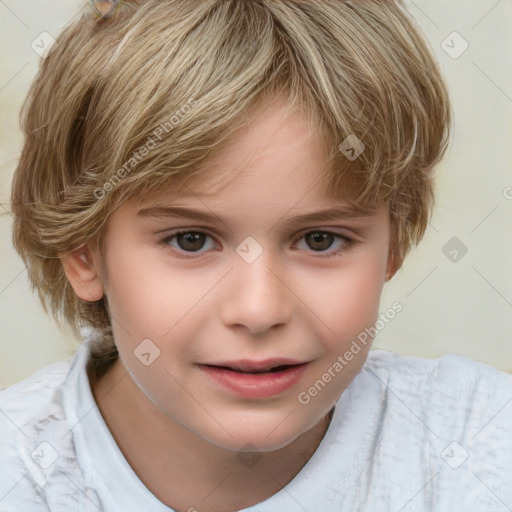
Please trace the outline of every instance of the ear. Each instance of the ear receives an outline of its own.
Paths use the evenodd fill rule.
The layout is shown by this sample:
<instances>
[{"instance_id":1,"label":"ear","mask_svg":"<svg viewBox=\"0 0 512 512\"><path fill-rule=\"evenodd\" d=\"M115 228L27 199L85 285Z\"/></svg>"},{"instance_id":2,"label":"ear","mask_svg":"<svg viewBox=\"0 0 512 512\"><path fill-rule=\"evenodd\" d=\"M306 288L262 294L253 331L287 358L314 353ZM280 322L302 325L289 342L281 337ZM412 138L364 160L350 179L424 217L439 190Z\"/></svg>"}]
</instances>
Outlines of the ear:
<instances>
[{"instance_id":1,"label":"ear","mask_svg":"<svg viewBox=\"0 0 512 512\"><path fill-rule=\"evenodd\" d=\"M99 300L104 296L104 288L99 265L100 260L96 252L91 249L87 245L68 253L67 253L60 258L67 278L78 297L85 301L91 302Z\"/></svg>"},{"instance_id":2,"label":"ear","mask_svg":"<svg viewBox=\"0 0 512 512\"><path fill-rule=\"evenodd\" d=\"M390 249L388 257L386 274L385 278L385 282L388 282L396 273L400 268L402 264L403 260L398 256L394 250Z\"/></svg>"}]
</instances>

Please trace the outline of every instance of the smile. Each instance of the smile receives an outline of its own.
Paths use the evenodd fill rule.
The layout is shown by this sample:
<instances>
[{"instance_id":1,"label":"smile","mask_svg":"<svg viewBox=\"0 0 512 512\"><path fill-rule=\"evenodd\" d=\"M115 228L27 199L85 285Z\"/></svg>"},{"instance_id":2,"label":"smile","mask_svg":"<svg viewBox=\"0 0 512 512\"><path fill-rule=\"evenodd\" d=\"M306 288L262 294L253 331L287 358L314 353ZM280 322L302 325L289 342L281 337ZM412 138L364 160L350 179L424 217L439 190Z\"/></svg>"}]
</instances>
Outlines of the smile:
<instances>
[{"instance_id":1,"label":"smile","mask_svg":"<svg viewBox=\"0 0 512 512\"><path fill-rule=\"evenodd\" d=\"M216 365L204 364L198 366L214 381L225 389L238 396L254 399L274 397L284 392L296 384L300 379L309 363L304 361L303 363L273 365L272 363L255 364L241 363L225 365Z\"/></svg>"}]
</instances>

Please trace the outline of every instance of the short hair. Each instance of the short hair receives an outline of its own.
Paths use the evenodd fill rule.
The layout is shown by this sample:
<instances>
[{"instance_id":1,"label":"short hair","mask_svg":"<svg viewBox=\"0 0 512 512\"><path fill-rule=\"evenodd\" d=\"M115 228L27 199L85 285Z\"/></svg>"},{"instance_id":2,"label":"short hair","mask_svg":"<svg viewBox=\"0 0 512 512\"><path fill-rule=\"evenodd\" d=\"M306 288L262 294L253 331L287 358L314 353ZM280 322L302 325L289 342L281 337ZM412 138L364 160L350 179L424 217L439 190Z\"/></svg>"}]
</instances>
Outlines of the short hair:
<instances>
[{"instance_id":1,"label":"short hair","mask_svg":"<svg viewBox=\"0 0 512 512\"><path fill-rule=\"evenodd\" d=\"M58 324L64 318L77 336L84 325L100 333L93 351L98 366L111 364L117 357L106 296L91 303L78 298L67 279L59 257L92 241L102 248L104 228L110 214L128 198L140 198L166 187L178 191L191 179L200 179L199 166L235 140L250 120L275 97L283 96L289 109L299 111L310 126L324 138L329 153L325 174L318 177L332 200L342 198L372 207L388 204L392 229L392 249L401 262L413 244L422 240L434 203L433 171L448 146L453 113L439 67L417 25L400 0L125 0L110 19L101 19L91 9L63 30L48 56L42 60L19 117L26 138L12 184L13 244L26 266L31 287L37 290L45 312L51 311ZM365 150L355 159L342 150L344 141L362 141Z\"/></svg>"}]
</instances>

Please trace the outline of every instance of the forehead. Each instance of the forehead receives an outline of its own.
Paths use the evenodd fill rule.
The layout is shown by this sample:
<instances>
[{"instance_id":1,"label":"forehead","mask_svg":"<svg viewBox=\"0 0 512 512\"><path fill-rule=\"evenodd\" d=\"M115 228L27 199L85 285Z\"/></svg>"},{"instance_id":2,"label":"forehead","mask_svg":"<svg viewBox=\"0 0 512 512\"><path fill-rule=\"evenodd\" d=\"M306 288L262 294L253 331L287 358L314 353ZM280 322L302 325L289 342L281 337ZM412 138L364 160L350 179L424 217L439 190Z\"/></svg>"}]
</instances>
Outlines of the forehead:
<instances>
[{"instance_id":1,"label":"forehead","mask_svg":"<svg viewBox=\"0 0 512 512\"><path fill-rule=\"evenodd\" d=\"M206 194L215 195L222 192L236 178L245 183L263 182L268 183L281 179L283 186L289 185L292 180L304 179L306 173L302 172L307 168L311 169L310 176L317 177L324 173L328 155L326 143L315 128L307 124L303 116L297 110L287 111L282 101L276 101L268 107L257 112L235 138L206 161L199 168L200 178L191 180L188 187Z\"/></svg>"},{"instance_id":2,"label":"forehead","mask_svg":"<svg viewBox=\"0 0 512 512\"><path fill-rule=\"evenodd\" d=\"M266 107L255 112L236 138L216 151L196 168L192 176L172 177L166 186L155 193L138 199L141 206L179 204L220 211L258 212L261 216L266 208L279 212L285 212L294 209L313 210L335 206L342 202L346 203L350 196L349 190L351 186L348 182L333 202L328 178L329 164L328 160L329 154L327 144L319 130L307 123L301 113L296 110L287 110L284 102L278 99ZM352 204L352 209L359 208L358 214L362 212L362 205L356 205Z\"/></svg>"},{"instance_id":3,"label":"forehead","mask_svg":"<svg viewBox=\"0 0 512 512\"><path fill-rule=\"evenodd\" d=\"M264 185L279 184L281 188L290 190L297 187L299 181L318 181L325 178L328 155L327 146L319 131L308 124L300 112L286 109L287 105L283 99L277 99L271 104L252 113L236 136L210 152L210 156L198 166L191 177L184 176L170 182L164 194L178 195L183 198L187 196L218 197L234 188L252 187L255 194Z\"/></svg>"}]
</instances>

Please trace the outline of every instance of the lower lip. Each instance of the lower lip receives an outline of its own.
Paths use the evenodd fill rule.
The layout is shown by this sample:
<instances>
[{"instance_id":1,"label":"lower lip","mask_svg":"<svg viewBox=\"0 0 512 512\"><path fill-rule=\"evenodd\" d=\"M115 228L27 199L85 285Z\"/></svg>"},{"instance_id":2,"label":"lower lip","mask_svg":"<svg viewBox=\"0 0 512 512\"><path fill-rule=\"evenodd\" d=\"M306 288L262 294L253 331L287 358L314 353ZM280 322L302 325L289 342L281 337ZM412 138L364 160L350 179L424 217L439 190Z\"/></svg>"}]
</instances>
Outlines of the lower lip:
<instances>
[{"instance_id":1,"label":"lower lip","mask_svg":"<svg viewBox=\"0 0 512 512\"><path fill-rule=\"evenodd\" d=\"M269 398L280 394L292 387L299 381L306 368L308 363L300 364L281 371L256 374L245 373L228 370L223 368L201 365L201 368L214 380L235 394L244 398Z\"/></svg>"}]
</instances>

